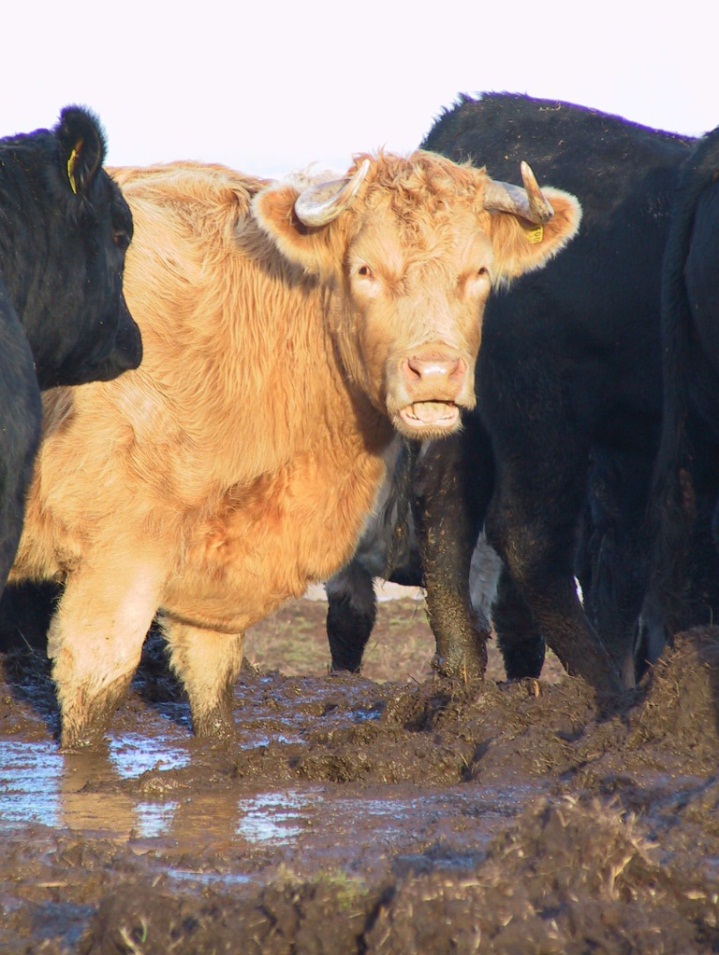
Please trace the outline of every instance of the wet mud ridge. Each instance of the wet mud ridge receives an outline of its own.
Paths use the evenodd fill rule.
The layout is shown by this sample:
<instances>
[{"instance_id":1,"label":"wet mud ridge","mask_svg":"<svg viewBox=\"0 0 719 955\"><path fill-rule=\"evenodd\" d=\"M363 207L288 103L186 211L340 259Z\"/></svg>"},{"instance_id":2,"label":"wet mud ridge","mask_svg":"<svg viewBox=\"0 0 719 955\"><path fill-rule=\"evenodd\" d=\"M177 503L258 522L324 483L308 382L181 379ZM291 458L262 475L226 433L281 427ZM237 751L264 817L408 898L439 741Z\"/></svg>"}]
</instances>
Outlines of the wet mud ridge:
<instances>
[{"instance_id":1,"label":"wet mud ridge","mask_svg":"<svg viewBox=\"0 0 719 955\"><path fill-rule=\"evenodd\" d=\"M0 949L2 953L359 953L719 953L719 630L707 628L683 634L639 690L621 703L595 700L583 684L571 678L514 684L455 685L436 678L406 683L378 683L359 677L291 676L245 669L236 689L237 741L215 748L190 737L188 709L156 649L149 644L131 694L118 713L103 753L70 755L57 751L54 693L43 654L28 650L3 655L0 688Z\"/></svg>"}]
</instances>

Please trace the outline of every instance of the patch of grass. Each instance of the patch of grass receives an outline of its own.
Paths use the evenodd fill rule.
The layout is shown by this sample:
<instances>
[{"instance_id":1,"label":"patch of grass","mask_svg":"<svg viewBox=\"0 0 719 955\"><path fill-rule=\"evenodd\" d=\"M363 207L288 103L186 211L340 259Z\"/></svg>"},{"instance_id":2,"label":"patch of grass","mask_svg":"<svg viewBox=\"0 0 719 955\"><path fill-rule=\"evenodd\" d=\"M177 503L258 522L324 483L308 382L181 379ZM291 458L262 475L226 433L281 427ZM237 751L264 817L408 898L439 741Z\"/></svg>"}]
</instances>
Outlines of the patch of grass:
<instances>
[{"instance_id":1,"label":"patch of grass","mask_svg":"<svg viewBox=\"0 0 719 955\"><path fill-rule=\"evenodd\" d=\"M250 663L261 670L278 670L288 676L322 675L329 670L330 656L326 627L327 604L323 601L301 599L291 602L277 612L248 631L245 641L245 656ZM422 680L431 673L431 659L434 652L434 639L427 622L422 601L411 599L383 601L378 606L377 621L364 656L363 675L378 682Z\"/></svg>"},{"instance_id":2,"label":"patch of grass","mask_svg":"<svg viewBox=\"0 0 719 955\"><path fill-rule=\"evenodd\" d=\"M352 876L339 869L328 869L308 879L299 875L289 866L281 865L277 871L277 877L274 884L278 887L287 887L298 890L312 888L323 890L325 894L331 895L336 902L338 909L347 916L355 916L362 908L362 904L370 893L365 880L357 876ZM360 910L356 909L360 902Z\"/></svg>"}]
</instances>

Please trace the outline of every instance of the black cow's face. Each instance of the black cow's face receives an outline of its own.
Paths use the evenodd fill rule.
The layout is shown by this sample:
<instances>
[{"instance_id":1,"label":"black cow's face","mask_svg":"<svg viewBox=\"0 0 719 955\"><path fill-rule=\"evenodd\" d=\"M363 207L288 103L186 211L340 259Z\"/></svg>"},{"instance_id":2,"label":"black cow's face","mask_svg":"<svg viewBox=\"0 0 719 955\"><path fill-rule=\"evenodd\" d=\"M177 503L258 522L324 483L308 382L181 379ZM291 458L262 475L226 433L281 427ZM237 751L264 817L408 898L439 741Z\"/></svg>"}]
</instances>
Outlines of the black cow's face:
<instances>
[{"instance_id":1,"label":"black cow's face","mask_svg":"<svg viewBox=\"0 0 719 955\"><path fill-rule=\"evenodd\" d=\"M143 354L140 332L128 310L122 288L125 254L132 237L132 217L128 206L119 189L104 170L105 139L96 117L80 107L66 107L56 128L0 140L0 269L9 298L24 328L35 363L41 389L111 379L139 365Z\"/></svg>"},{"instance_id":2,"label":"black cow's face","mask_svg":"<svg viewBox=\"0 0 719 955\"><path fill-rule=\"evenodd\" d=\"M65 286L59 290L49 317L60 333L54 356L46 353L43 367L38 364L38 376L42 389L58 385L75 385L97 380L111 380L123 372L138 367L142 357L142 343L139 329L128 310L122 289L125 255L131 240L133 228L130 209L117 186L102 169L97 176L91 203L87 204L76 227L69 226L66 236Z\"/></svg>"}]
</instances>

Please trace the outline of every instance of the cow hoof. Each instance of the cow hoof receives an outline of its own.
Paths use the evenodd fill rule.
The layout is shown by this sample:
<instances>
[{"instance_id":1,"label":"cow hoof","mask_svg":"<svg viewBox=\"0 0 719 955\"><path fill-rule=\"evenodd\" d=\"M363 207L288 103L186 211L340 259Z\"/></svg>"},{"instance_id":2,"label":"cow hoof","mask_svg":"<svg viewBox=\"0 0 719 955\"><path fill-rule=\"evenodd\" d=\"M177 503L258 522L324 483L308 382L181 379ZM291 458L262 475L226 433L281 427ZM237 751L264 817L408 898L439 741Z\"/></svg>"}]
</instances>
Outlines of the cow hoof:
<instances>
[{"instance_id":1,"label":"cow hoof","mask_svg":"<svg viewBox=\"0 0 719 955\"><path fill-rule=\"evenodd\" d=\"M235 740L236 732L232 709L223 707L199 715L193 714L192 721L194 735L198 738L221 742Z\"/></svg>"},{"instance_id":2,"label":"cow hoof","mask_svg":"<svg viewBox=\"0 0 719 955\"><path fill-rule=\"evenodd\" d=\"M332 677L338 677L357 676L361 675L361 666L354 667L347 667L333 664L332 663L328 669L328 675Z\"/></svg>"},{"instance_id":3,"label":"cow hoof","mask_svg":"<svg viewBox=\"0 0 719 955\"><path fill-rule=\"evenodd\" d=\"M71 694L59 687L59 694L61 705L61 730L60 745L62 750L67 752L88 750L100 748L113 717L128 688L132 674L120 677L103 692L88 700L88 692L79 687Z\"/></svg>"},{"instance_id":4,"label":"cow hoof","mask_svg":"<svg viewBox=\"0 0 719 955\"><path fill-rule=\"evenodd\" d=\"M104 743L104 738L109 726L111 714L106 717L79 721L63 719L60 743L61 751L68 753L101 749Z\"/></svg>"},{"instance_id":5,"label":"cow hoof","mask_svg":"<svg viewBox=\"0 0 719 955\"><path fill-rule=\"evenodd\" d=\"M465 684L483 680L486 672L486 660L483 665L482 660L471 659L461 656L455 658L442 656L435 654L431 664L434 671L442 677L459 681Z\"/></svg>"}]
</instances>

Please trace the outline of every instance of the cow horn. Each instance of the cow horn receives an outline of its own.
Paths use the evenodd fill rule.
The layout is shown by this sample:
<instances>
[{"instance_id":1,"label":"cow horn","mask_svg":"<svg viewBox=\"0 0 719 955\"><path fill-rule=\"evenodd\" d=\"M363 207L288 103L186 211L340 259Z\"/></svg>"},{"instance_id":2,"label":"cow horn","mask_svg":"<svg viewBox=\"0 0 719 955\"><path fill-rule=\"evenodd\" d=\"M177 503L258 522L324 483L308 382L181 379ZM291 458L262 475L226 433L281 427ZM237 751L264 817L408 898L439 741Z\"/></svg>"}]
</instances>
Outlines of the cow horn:
<instances>
[{"instance_id":1,"label":"cow horn","mask_svg":"<svg viewBox=\"0 0 719 955\"><path fill-rule=\"evenodd\" d=\"M538 224L543 224L550 220L554 214L552 207L543 194L528 163L522 161L521 166L521 172L524 185L524 189L512 184L494 180L490 180L485 189L484 207L489 211L502 211L517 215L531 222Z\"/></svg>"},{"instance_id":2,"label":"cow horn","mask_svg":"<svg viewBox=\"0 0 719 955\"><path fill-rule=\"evenodd\" d=\"M350 206L370 167L369 159L365 158L351 178L327 182L309 187L295 201L294 210L299 220L307 227L319 227L327 224L335 219Z\"/></svg>"}]
</instances>

